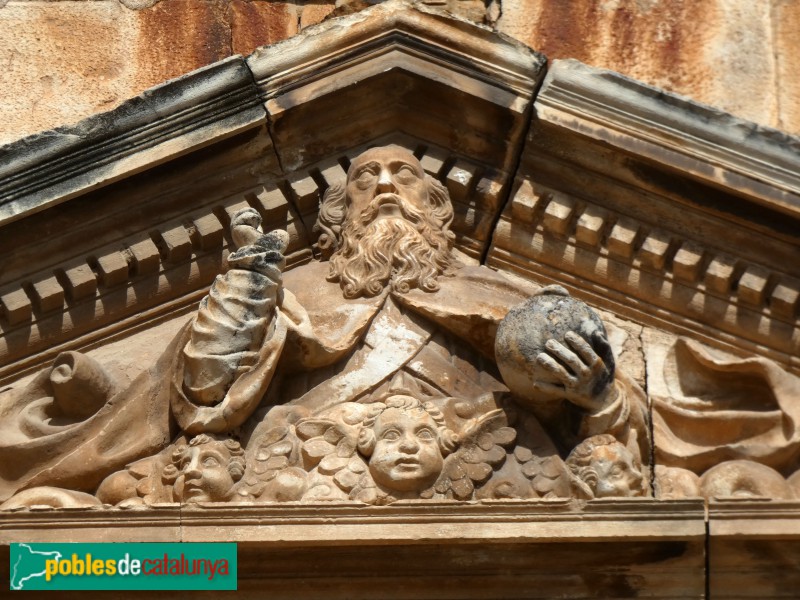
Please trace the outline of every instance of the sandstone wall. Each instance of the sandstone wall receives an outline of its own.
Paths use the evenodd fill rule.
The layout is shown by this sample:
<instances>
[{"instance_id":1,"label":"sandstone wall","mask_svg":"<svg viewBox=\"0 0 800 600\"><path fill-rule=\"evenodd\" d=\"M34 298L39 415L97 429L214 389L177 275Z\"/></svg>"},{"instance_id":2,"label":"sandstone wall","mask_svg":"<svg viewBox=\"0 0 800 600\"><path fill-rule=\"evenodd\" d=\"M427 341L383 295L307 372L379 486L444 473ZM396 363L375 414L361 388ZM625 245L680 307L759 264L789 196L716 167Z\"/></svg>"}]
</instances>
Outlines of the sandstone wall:
<instances>
[{"instance_id":1,"label":"sandstone wall","mask_svg":"<svg viewBox=\"0 0 800 600\"><path fill-rule=\"evenodd\" d=\"M233 54L249 54L256 47L277 42L326 17L335 9L332 1L294 2L256 0L113 0L76 1L0 0L0 143L77 120L108 109L154 85ZM442 6L466 18L480 20L554 58L573 57L597 67L607 68L721 108L747 119L800 134L800 62L792 59L800 50L800 0L494 0L485 10L480 0L431 0L427 3Z\"/></svg>"}]
</instances>

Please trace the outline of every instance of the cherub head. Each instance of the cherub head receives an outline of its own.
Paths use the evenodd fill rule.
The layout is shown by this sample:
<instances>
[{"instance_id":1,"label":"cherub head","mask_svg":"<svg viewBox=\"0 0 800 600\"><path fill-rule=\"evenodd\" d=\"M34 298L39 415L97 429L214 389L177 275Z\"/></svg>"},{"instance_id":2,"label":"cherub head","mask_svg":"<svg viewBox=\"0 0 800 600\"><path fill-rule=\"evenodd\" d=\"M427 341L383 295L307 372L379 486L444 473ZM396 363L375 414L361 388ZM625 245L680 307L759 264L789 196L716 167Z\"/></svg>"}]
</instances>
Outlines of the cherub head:
<instances>
[{"instance_id":1,"label":"cherub head","mask_svg":"<svg viewBox=\"0 0 800 600\"><path fill-rule=\"evenodd\" d=\"M645 493L642 474L631 452L611 435L603 434L588 438L573 449L566 461L573 474L589 488L594 498L613 497L626 497L641 496Z\"/></svg>"},{"instance_id":2,"label":"cherub head","mask_svg":"<svg viewBox=\"0 0 800 600\"><path fill-rule=\"evenodd\" d=\"M176 500L189 503L200 502L218 502L230 500L233 494L233 486L242 478L245 469L244 452L239 442L229 438L215 438L206 434L201 434L192 438L188 444L180 444L172 453L172 463L165 468L165 476L176 475L174 486Z\"/></svg>"},{"instance_id":3,"label":"cherub head","mask_svg":"<svg viewBox=\"0 0 800 600\"><path fill-rule=\"evenodd\" d=\"M442 471L444 459L455 447L455 434L447 428L441 413L432 403L422 403L413 397L401 395L392 395L383 402L372 405L373 409L363 421L358 437L358 450L368 461L369 472L377 486L387 492L418 493L432 486Z\"/></svg>"},{"instance_id":4,"label":"cherub head","mask_svg":"<svg viewBox=\"0 0 800 600\"><path fill-rule=\"evenodd\" d=\"M317 226L320 231L319 246L325 255L332 252L329 279L340 283L345 297L376 296L388 285L401 292L417 287L429 292L438 289L437 278L449 264L454 235L450 230L454 213L446 188L425 173L418 159L408 151L396 145L369 149L353 160L348 171L346 185L334 185L326 192L320 207Z\"/></svg>"}]
</instances>

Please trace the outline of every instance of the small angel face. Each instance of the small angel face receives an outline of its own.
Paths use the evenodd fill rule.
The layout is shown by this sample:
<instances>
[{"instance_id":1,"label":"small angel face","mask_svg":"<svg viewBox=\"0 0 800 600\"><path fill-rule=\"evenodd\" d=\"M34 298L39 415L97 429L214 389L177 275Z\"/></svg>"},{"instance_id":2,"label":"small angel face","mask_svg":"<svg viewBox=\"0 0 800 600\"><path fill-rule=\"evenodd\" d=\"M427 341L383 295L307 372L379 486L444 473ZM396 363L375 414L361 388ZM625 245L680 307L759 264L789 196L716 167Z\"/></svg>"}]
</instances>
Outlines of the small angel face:
<instances>
[{"instance_id":1,"label":"small angel face","mask_svg":"<svg viewBox=\"0 0 800 600\"><path fill-rule=\"evenodd\" d=\"M218 502L227 500L235 483L228 468L231 456L224 443L214 441L196 446L189 446L178 466L182 472L176 484L175 489L177 499L186 503L199 502Z\"/></svg>"},{"instance_id":2,"label":"small angel face","mask_svg":"<svg viewBox=\"0 0 800 600\"><path fill-rule=\"evenodd\" d=\"M596 448L592 456L591 466L597 475L597 483L594 496L598 498L607 497L627 497L642 496L644 493L642 472L635 466L633 455L621 444L613 444Z\"/></svg>"},{"instance_id":3,"label":"small angel face","mask_svg":"<svg viewBox=\"0 0 800 600\"><path fill-rule=\"evenodd\" d=\"M443 468L443 458L439 444L437 424L426 411L419 409L407 411L396 408L388 408L377 418L373 428L376 438L376 444L369 463L369 470L375 482L387 489L404 492L421 491L433 485Z\"/></svg>"}]
</instances>

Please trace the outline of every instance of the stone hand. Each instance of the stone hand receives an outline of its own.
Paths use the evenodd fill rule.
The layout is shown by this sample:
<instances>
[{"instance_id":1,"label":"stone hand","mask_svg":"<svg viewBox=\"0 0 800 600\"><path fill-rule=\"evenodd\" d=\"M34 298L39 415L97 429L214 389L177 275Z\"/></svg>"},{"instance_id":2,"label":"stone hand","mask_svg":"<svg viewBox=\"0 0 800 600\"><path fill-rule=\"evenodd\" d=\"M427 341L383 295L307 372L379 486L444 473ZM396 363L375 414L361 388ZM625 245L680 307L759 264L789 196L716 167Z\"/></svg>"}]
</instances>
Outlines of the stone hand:
<instances>
[{"instance_id":1,"label":"stone hand","mask_svg":"<svg viewBox=\"0 0 800 600\"><path fill-rule=\"evenodd\" d=\"M254 208L247 208L238 211L231 220L230 230L235 245L238 248L255 244L263 234L260 230L262 219L259 213Z\"/></svg>"},{"instance_id":2,"label":"stone hand","mask_svg":"<svg viewBox=\"0 0 800 600\"><path fill-rule=\"evenodd\" d=\"M229 267L257 271L269 276L277 282L285 266L285 254L289 241L288 232L281 230L275 230L263 235L261 228L261 215L253 208L247 208L237 212L231 220L230 232L233 240L238 249L228 256Z\"/></svg>"},{"instance_id":3,"label":"stone hand","mask_svg":"<svg viewBox=\"0 0 800 600\"><path fill-rule=\"evenodd\" d=\"M586 410L594 412L602 408L613 385L614 358L612 350L605 336L599 331L593 332L591 345L577 333L570 331L564 336L567 346L553 339L548 340L545 345L547 351L539 354L536 358L539 376L533 385L536 395L545 400L565 399Z\"/></svg>"}]
</instances>

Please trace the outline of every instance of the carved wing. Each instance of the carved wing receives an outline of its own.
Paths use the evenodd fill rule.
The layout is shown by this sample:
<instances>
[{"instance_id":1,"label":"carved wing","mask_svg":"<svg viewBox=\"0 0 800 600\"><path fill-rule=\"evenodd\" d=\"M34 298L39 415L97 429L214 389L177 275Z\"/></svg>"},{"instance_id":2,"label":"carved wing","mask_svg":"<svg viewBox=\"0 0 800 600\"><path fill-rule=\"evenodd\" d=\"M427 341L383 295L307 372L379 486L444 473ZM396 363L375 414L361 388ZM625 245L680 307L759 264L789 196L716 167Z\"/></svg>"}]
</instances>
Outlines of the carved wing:
<instances>
[{"instance_id":1,"label":"carved wing","mask_svg":"<svg viewBox=\"0 0 800 600\"><path fill-rule=\"evenodd\" d=\"M507 455L506 448L512 445L516 438L516 432L512 427L508 427L505 413L501 410L494 410L473 421L461 436L459 448L445 460L443 472L432 489L423 492L422 497L431 498L435 496L465 500L472 498L475 489L489 480L493 472L505 462Z\"/></svg>"},{"instance_id":2,"label":"carved wing","mask_svg":"<svg viewBox=\"0 0 800 600\"><path fill-rule=\"evenodd\" d=\"M333 420L320 418L302 420L297 426L297 432L302 442L301 450L304 467L308 471L315 469L320 474L331 478L340 489L349 494L359 482L366 470L366 465L356 452L357 441L350 429Z\"/></svg>"}]
</instances>

